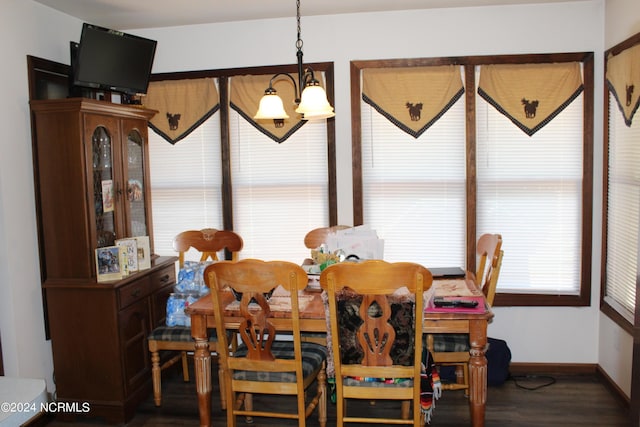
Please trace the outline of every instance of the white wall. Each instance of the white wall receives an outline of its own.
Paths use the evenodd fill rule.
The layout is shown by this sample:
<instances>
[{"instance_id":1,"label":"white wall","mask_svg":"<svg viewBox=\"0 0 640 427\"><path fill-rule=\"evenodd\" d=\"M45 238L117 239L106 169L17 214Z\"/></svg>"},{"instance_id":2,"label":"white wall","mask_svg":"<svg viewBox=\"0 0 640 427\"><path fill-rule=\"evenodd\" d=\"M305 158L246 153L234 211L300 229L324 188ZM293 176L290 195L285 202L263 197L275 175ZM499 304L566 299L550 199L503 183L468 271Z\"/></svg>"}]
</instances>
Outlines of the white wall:
<instances>
[{"instance_id":1,"label":"white wall","mask_svg":"<svg viewBox=\"0 0 640 427\"><path fill-rule=\"evenodd\" d=\"M53 390L51 348L49 342L45 341L35 216L26 56L28 54L68 62L68 40L78 38L80 23L76 20L57 13L51 13L49 9L30 1L18 0L0 0L2 11L0 15L0 50L2 54L3 84L2 95L3 101L0 105L0 127L2 131L0 144L0 326L5 374L11 376L46 378L49 390Z\"/></svg>"},{"instance_id":2,"label":"white wall","mask_svg":"<svg viewBox=\"0 0 640 427\"><path fill-rule=\"evenodd\" d=\"M335 65L338 198L339 223L352 223L350 102L349 97L349 61L385 58L409 58L443 56L595 51L595 134L597 143L602 135L602 56L604 40L604 0L534 5L305 17L302 6L302 35L306 62L334 61ZM3 9L0 30L5 62L12 85L4 95L5 103L0 107L4 136L0 141L0 284L0 321L7 374L51 378L50 346L44 341L37 257L25 54L68 63L68 40L79 40L81 22L27 0L0 0ZM159 41L153 72L167 72L295 63L295 17L283 19L130 31ZM490 327L490 336L506 339L512 350L514 362L565 363L598 363L599 296L599 262L594 262L592 308L497 308L495 321ZM599 259L601 210L599 204L602 176L602 149L596 144L595 157L594 261Z\"/></svg>"}]
</instances>

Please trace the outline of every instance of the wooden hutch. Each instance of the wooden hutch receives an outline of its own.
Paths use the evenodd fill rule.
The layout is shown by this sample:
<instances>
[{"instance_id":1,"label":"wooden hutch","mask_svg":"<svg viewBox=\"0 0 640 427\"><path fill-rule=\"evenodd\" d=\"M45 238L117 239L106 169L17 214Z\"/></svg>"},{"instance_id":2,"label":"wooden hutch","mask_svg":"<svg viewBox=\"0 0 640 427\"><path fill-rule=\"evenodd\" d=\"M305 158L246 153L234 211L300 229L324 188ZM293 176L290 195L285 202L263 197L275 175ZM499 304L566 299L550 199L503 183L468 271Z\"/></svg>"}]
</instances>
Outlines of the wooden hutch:
<instances>
[{"instance_id":1,"label":"wooden hutch","mask_svg":"<svg viewBox=\"0 0 640 427\"><path fill-rule=\"evenodd\" d=\"M151 254L153 250L147 122L156 112L144 108L83 98L31 100L36 201L42 276L47 319L53 354L57 401L91 405L87 416L101 416L112 422L124 423L132 417L138 404L151 393L150 359L147 346L148 333L164 321L166 300L175 283L175 257L151 257L151 266L115 281L97 281L95 248L113 246L116 239L138 236L149 236Z\"/></svg>"}]
</instances>

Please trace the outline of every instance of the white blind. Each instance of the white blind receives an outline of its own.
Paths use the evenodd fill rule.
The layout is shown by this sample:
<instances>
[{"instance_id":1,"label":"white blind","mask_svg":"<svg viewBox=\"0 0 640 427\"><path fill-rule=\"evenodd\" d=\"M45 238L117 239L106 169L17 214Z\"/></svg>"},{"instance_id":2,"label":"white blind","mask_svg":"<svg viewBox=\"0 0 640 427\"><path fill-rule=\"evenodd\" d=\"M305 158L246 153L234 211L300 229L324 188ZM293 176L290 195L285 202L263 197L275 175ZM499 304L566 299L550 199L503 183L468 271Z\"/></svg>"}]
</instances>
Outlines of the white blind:
<instances>
[{"instance_id":1,"label":"white blind","mask_svg":"<svg viewBox=\"0 0 640 427\"><path fill-rule=\"evenodd\" d=\"M150 156L150 175L152 198L154 245L155 253L161 255L175 255L172 245L173 238L179 233L186 230L199 230L205 228L222 228L221 186L220 113L216 113L184 139L172 145L149 128ZM187 254L186 259L195 260L196 254Z\"/></svg>"},{"instance_id":2,"label":"white blind","mask_svg":"<svg viewBox=\"0 0 640 427\"><path fill-rule=\"evenodd\" d=\"M477 95L477 230L479 235L488 232L502 234L504 257L498 287L498 291L557 294L579 294L581 279L581 235L583 148L583 96L581 95L547 125L530 137L515 126L512 122Z\"/></svg>"},{"instance_id":3,"label":"white blind","mask_svg":"<svg viewBox=\"0 0 640 427\"><path fill-rule=\"evenodd\" d=\"M609 96L609 137L608 170L607 238L605 298L607 302L632 323L636 300L636 280L638 268L638 239L640 216L640 149L640 120L637 113L631 127L626 126L613 96Z\"/></svg>"},{"instance_id":4,"label":"white blind","mask_svg":"<svg viewBox=\"0 0 640 427\"><path fill-rule=\"evenodd\" d=\"M403 132L365 102L361 100L362 122L362 144L363 214L364 223L371 226L385 242L384 259L391 262L402 261L417 262L428 267L465 266L465 217L466 207L465 184L465 121L464 98L462 98L431 127L417 139Z\"/></svg>"},{"instance_id":5,"label":"white blind","mask_svg":"<svg viewBox=\"0 0 640 427\"><path fill-rule=\"evenodd\" d=\"M244 247L239 258L277 259L300 263L311 254L304 244L304 237L311 229L329 225L328 192L328 174L327 131L326 121L308 122L280 145L254 128L235 111L231 109L230 120L232 187L234 229L243 237Z\"/></svg>"}]
</instances>

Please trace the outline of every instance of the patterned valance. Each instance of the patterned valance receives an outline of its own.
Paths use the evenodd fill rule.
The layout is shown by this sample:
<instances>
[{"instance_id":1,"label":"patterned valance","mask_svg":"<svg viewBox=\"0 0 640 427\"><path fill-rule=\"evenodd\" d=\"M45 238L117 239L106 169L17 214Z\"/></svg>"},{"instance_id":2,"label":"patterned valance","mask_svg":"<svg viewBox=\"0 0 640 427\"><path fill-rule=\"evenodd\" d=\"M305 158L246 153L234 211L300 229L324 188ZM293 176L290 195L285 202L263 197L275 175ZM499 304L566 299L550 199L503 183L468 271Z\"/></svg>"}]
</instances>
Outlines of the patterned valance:
<instances>
[{"instance_id":1,"label":"patterned valance","mask_svg":"<svg viewBox=\"0 0 640 427\"><path fill-rule=\"evenodd\" d=\"M636 45L608 58L607 65L606 79L609 89L614 96L627 126L631 126L633 117L640 105L640 45Z\"/></svg>"},{"instance_id":2,"label":"patterned valance","mask_svg":"<svg viewBox=\"0 0 640 427\"><path fill-rule=\"evenodd\" d=\"M277 91L277 95L283 100L284 107L289 119L263 120L254 120L254 116L258 110L260 100L269 86L269 81L273 75L244 75L230 78L230 107L237 111L240 115L257 129L278 143L283 142L304 124L300 114L295 112L297 106L294 102L296 97L294 86L290 79L285 76L278 76L272 86ZM297 82L297 74L290 74Z\"/></svg>"},{"instance_id":3,"label":"patterned valance","mask_svg":"<svg viewBox=\"0 0 640 427\"><path fill-rule=\"evenodd\" d=\"M481 67L480 78L478 90L479 95L512 121L518 127L530 136L546 125L577 97L583 90L582 78L580 64L576 62L568 63L522 64L486 65Z\"/></svg>"},{"instance_id":4,"label":"patterned valance","mask_svg":"<svg viewBox=\"0 0 640 427\"><path fill-rule=\"evenodd\" d=\"M171 80L150 82L147 94L143 101L146 107L157 110L159 113L151 119L149 126L157 133L170 143L174 144L188 135L219 109L219 97L213 78L208 78L199 79Z\"/></svg>"},{"instance_id":5,"label":"patterned valance","mask_svg":"<svg viewBox=\"0 0 640 427\"><path fill-rule=\"evenodd\" d=\"M362 97L365 102L369 104L399 128L405 132L417 138L439 119L464 93L464 89L459 66L445 66L367 69L363 70L363 82Z\"/></svg>"}]
</instances>

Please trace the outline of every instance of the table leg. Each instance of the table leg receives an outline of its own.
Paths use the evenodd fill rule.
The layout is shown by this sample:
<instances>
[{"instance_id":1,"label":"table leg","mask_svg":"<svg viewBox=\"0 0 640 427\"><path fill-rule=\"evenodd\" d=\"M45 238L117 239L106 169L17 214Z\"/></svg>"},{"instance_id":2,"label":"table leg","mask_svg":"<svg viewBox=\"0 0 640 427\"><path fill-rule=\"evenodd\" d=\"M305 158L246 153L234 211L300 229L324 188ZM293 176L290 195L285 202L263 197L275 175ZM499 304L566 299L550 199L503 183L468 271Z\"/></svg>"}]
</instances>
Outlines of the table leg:
<instances>
[{"instance_id":1,"label":"table leg","mask_svg":"<svg viewBox=\"0 0 640 427\"><path fill-rule=\"evenodd\" d=\"M194 358L195 368L194 372L198 399L198 407L200 418L200 425L203 427L211 427L211 357L207 335L206 320L205 316L200 317L192 315L192 335L195 341L195 345Z\"/></svg>"},{"instance_id":2,"label":"table leg","mask_svg":"<svg viewBox=\"0 0 640 427\"><path fill-rule=\"evenodd\" d=\"M469 398L472 426L477 427L484 427L485 423L485 411L487 392L487 360L485 355L487 344L487 324L486 320L474 320L470 322L470 358L469 362L470 388Z\"/></svg>"}]
</instances>

